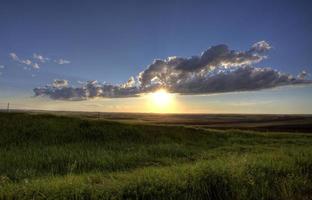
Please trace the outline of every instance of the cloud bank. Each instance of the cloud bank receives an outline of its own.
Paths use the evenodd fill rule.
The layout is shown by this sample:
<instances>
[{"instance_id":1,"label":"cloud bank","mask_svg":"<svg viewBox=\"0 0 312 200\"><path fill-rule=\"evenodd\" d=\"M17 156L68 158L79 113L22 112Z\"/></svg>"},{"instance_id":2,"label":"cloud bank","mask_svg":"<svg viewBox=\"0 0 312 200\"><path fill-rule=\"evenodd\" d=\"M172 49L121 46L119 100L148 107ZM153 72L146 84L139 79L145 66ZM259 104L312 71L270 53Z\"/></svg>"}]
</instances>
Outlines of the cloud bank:
<instances>
[{"instance_id":1,"label":"cloud bank","mask_svg":"<svg viewBox=\"0 0 312 200\"><path fill-rule=\"evenodd\" d=\"M312 81L305 78L309 75L306 71L302 71L298 76L293 76L268 67L254 67L253 64L257 63L267 58L266 53L271 49L271 45L265 41L261 41L252 45L249 50L243 51L230 50L228 46L224 44L213 46L205 51L199 56L195 56L187 58L177 57L169 57L164 60L157 59L136 77L130 77L128 81L120 85L104 84L93 81L89 81L77 87L70 86L68 80L56 80L51 84L33 89L36 96L46 96L53 99L68 100L84 100L97 97L115 98L122 97L133 97L138 96L142 93L152 92L160 88L164 88L169 92L174 93L178 93L186 95L191 94L206 94L241 91L251 91L288 85L308 84L312 83Z\"/></svg>"}]
</instances>

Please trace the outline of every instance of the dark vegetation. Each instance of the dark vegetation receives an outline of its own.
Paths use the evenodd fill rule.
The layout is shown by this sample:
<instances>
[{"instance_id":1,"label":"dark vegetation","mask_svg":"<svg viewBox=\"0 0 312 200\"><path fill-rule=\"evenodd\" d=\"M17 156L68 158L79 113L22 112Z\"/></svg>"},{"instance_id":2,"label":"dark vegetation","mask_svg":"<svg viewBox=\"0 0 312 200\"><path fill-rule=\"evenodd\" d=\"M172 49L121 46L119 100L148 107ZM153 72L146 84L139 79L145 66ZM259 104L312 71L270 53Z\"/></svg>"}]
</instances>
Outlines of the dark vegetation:
<instances>
[{"instance_id":1,"label":"dark vegetation","mask_svg":"<svg viewBox=\"0 0 312 200\"><path fill-rule=\"evenodd\" d=\"M205 128L162 125L154 125L142 123L123 123L101 119L99 120L42 114L8 113L0 113L0 199L275 199L312 199L312 134L245 131L239 130L217 130Z\"/></svg>"}]
</instances>

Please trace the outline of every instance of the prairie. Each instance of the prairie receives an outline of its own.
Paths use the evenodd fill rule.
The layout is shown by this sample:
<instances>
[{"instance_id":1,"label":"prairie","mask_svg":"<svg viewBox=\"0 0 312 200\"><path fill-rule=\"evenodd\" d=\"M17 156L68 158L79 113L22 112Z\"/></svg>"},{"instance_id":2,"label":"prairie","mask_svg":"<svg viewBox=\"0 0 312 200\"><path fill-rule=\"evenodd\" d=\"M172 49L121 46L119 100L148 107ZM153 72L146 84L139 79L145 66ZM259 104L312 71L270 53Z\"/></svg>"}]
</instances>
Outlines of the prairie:
<instances>
[{"instance_id":1,"label":"prairie","mask_svg":"<svg viewBox=\"0 0 312 200\"><path fill-rule=\"evenodd\" d=\"M276 120L259 120L262 116L248 117L229 123L217 123L213 125L201 122L207 117L164 115L153 115L109 114L53 113L55 114L33 113L0 113L0 199L275 199L312 199L312 134L310 134L311 118L303 116L290 116L284 123L277 119L280 129L269 129ZM250 126L250 119L264 126ZM300 125L294 123L304 124L305 129L300 129ZM220 120L217 115L211 119ZM293 128L287 129L291 124Z\"/></svg>"}]
</instances>

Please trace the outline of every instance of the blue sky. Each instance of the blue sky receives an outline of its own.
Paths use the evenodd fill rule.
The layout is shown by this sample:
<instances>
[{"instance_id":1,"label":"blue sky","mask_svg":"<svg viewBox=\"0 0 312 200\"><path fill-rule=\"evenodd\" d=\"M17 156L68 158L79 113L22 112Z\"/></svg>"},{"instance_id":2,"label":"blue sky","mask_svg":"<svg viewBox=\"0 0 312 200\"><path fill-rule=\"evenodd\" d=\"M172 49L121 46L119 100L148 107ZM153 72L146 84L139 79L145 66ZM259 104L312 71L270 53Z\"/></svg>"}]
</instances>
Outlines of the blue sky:
<instances>
[{"instance_id":1,"label":"blue sky","mask_svg":"<svg viewBox=\"0 0 312 200\"><path fill-rule=\"evenodd\" d=\"M13 98L18 96L29 97L33 95L32 88L50 83L55 79L65 79L75 84L79 81L94 80L115 84L124 82L131 76L135 76L142 71L157 58L164 59L170 56L178 56L187 57L199 54L213 45L226 44L232 49L244 51L256 42L266 40L272 47L267 58L260 63L255 63L255 66L264 66L295 75L302 70L312 72L312 22L311 1L211 1L56 1L28 1L2 0L0 8L0 65L5 66L0 71L0 101L6 101L9 97ZM22 61L33 57L34 52L50 59L44 63L40 63L40 69L23 70L25 64L12 60L9 55L13 51ZM58 59L71 61L67 64L57 64ZM302 93L302 100L307 97Z\"/></svg>"}]
</instances>

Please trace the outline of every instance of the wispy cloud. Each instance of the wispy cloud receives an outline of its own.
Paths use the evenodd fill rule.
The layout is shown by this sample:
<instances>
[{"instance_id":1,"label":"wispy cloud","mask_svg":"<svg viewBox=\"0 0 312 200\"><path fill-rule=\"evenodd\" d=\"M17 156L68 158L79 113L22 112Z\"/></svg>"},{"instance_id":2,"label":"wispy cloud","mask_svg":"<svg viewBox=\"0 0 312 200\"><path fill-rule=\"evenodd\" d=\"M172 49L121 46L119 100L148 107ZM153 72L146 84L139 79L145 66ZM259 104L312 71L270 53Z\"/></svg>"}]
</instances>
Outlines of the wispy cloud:
<instances>
[{"instance_id":1,"label":"wispy cloud","mask_svg":"<svg viewBox=\"0 0 312 200\"><path fill-rule=\"evenodd\" d=\"M0 77L3 73L2 70L6 67L4 65L0 65Z\"/></svg>"},{"instance_id":2,"label":"wispy cloud","mask_svg":"<svg viewBox=\"0 0 312 200\"><path fill-rule=\"evenodd\" d=\"M163 60L156 60L137 76L136 78L132 77L124 83L119 85L105 84L101 84L96 81L91 81L84 83L78 87L70 86L68 80L55 80L51 85L35 88L34 92L36 96L47 96L53 99L74 100L83 100L96 97L105 97L110 98L139 96L140 93L152 92L160 88L164 88L170 92L184 94L209 94L226 92L247 91L253 91L262 89L288 85L311 84L312 80L306 80L307 72L303 71L297 77L268 67L254 67L253 64L261 61L267 58L265 54L271 49L271 45L265 41L261 41L252 45L250 49L243 51L230 50L227 45L223 44L211 47L205 51L199 56L195 56L188 58L184 58L173 56Z\"/></svg>"},{"instance_id":3,"label":"wispy cloud","mask_svg":"<svg viewBox=\"0 0 312 200\"><path fill-rule=\"evenodd\" d=\"M40 69L41 65L42 64L50 62L53 62L60 65L66 64L70 64L71 62L68 60L62 58L58 59L52 60L49 58L37 53L33 53L33 56L30 58L22 59L15 53L13 52L9 54L9 55L13 61L15 61L19 63L30 67L31 68L25 67L23 68L26 69L36 69L36 70Z\"/></svg>"},{"instance_id":4,"label":"wispy cloud","mask_svg":"<svg viewBox=\"0 0 312 200\"><path fill-rule=\"evenodd\" d=\"M70 61L62 58L60 59L54 60L54 62L61 65L65 64L69 64L72 62Z\"/></svg>"}]
</instances>

